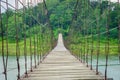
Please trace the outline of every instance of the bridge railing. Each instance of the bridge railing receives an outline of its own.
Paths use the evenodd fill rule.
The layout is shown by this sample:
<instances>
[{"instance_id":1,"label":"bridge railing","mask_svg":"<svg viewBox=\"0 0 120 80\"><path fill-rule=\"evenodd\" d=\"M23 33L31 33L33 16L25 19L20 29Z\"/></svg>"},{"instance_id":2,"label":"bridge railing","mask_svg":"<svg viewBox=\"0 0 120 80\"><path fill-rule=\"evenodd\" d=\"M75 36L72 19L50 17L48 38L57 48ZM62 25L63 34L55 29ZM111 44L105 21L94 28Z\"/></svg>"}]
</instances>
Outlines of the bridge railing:
<instances>
[{"instance_id":1,"label":"bridge railing","mask_svg":"<svg viewBox=\"0 0 120 80\"><path fill-rule=\"evenodd\" d=\"M37 1L35 0L14 0L14 2L10 3L10 0L0 0L0 40L1 38L0 42L1 46L0 52L2 56L3 64L3 69L4 69L3 73L5 76L5 80L8 80L8 72L15 69L8 69L9 56L11 55L15 55L16 56L17 70L17 79L20 80L21 74L21 70L20 57L23 56L24 56L24 61L25 77L28 77L28 66L30 66L30 71L33 71L34 66L36 68L44 58L47 54L52 49L51 38L51 30L48 26L50 25L45 25L45 24L40 22L38 18L40 17L38 17L40 13L39 13L38 11L37 16L32 13L37 11L35 9L34 7L40 3L42 3L38 0ZM46 14L44 11L45 8L46 10L45 2L45 0L43 5L41 4L43 7L43 11L41 12L42 14ZM48 20L45 21L49 24ZM11 37L11 33L15 33L12 35ZM29 62L28 64L28 59L30 59ZM11 7L12 9L12 10L10 9ZM12 15L12 17L9 16ZM49 15L44 15L47 16ZM30 58L27 57L29 56Z\"/></svg>"},{"instance_id":2,"label":"bridge railing","mask_svg":"<svg viewBox=\"0 0 120 80\"><path fill-rule=\"evenodd\" d=\"M68 47L71 51L72 53L76 53L75 54L81 62L86 63L86 65L88 68L89 66L92 71L93 67L96 71L96 75L99 74L100 61L101 55L103 59L103 55L105 60L105 63L102 64L105 66L104 72L105 76L105 80L107 80L108 64L109 60L110 54L114 53L118 54L118 60L120 64L120 27L119 29L120 25L118 20L118 26L114 27L115 28L110 28L110 17L111 5L110 0L106 0L110 3L108 3L108 8L106 9L106 13L104 13L104 17L105 15L106 17L106 23L104 25L100 23L101 18L103 15L100 15L101 11L101 6L102 0L98 0L95 2L98 2L97 8L99 9L97 13L96 11L97 16L96 16L93 14L90 13L94 10L90 5L92 5L89 0L83 0L85 1L79 0L77 0L74 9L75 12L73 13L79 13L79 15L75 14L73 14L73 19L72 20L71 27L69 33L69 37L71 41L72 39L71 43L70 40L68 43ZM110 36L112 31L116 31L117 33L116 37L117 36L118 36L115 43L115 46L111 43L112 41ZM80 21L84 23L81 23L80 25L76 25L79 27L78 34L74 28L74 23L75 25L78 20L80 16L82 20ZM93 15L94 15L96 19L93 22L89 21L90 17L91 19ZM101 26L105 26L104 31L101 32ZM118 4L117 7L119 7L119 0L118 0ZM82 8L80 10L78 7L78 6ZM77 16L77 18L74 17L75 16ZM83 5L84 3L84 6L80 6ZM104 37L104 38L102 37L103 35ZM118 62L117 65L119 65ZM73 22L76 21L75 23ZM115 51L110 51L113 50ZM94 28L94 32L93 30ZM79 5L80 4L82 5ZM87 14L88 13L90 14ZM117 44L119 45L116 45Z\"/></svg>"}]
</instances>

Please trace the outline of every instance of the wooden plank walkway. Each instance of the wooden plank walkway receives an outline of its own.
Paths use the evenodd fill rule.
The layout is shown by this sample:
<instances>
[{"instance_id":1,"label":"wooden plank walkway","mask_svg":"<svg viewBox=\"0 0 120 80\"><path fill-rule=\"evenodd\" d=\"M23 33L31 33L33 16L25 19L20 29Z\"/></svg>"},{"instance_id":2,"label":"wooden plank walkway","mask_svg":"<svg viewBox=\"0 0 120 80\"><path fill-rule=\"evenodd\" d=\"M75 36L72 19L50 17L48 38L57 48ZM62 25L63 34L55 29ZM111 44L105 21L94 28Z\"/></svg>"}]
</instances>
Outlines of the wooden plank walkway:
<instances>
[{"instance_id":1,"label":"wooden plank walkway","mask_svg":"<svg viewBox=\"0 0 120 80\"><path fill-rule=\"evenodd\" d=\"M72 55L70 53L64 46L62 36L62 34L59 34L58 43L57 45L44 60L38 67L28 74L28 78L22 78L22 80L104 80L104 76L100 75L96 75L96 73L88 68L89 67L84 66L86 65L82 63Z\"/></svg>"}]
</instances>

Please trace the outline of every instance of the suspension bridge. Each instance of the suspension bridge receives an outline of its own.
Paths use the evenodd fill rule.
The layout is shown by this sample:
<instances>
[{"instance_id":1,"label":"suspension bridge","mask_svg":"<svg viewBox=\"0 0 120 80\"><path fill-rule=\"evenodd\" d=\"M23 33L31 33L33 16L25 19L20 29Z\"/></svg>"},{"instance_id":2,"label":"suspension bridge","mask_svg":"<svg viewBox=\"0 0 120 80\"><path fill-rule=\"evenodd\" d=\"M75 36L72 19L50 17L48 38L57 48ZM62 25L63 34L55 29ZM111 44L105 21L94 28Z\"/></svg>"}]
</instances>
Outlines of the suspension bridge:
<instances>
[{"instance_id":1,"label":"suspension bridge","mask_svg":"<svg viewBox=\"0 0 120 80\"><path fill-rule=\"evenodd\" d=\"M47 55L40 65L41 66L39 66L35 69L33 69L33 72L28 73L27 76L25 75L22 80L62 80L60 79L65 80L104 80L104 76L103 76L100 74L98 75L97 76L95 71L90 70L90 68L86 67L86 65L82 63L76 58L65 48L63 43L62 34L59 34L57 46Z\"/></svg>"},{"instance_id":2,"label":"suspension bridge","mask_svg":"<svg viewBox=\"0 0 120 80\"><path fill-rule=\"evenodd\" d=\"M117 65L117 68L119 68L120 63L120 26L119 22L120 20L118 18L118 26L113 28L109 28L109 23L110 19L109 17L111 4L109 3L105 13L102 15L98 16L99 12L95 20L91 22L88 18L94 19L93 16L84 14L87 12L90 13L91 8L90 5L90 0L75 0L75 2L73 8L72 19L71 19L69 32L68 39L67 41L63 39L63 34L61 33L58 34L58 40L55 41L53 28L50 23L50 18L49 14L50 14L48 7L48 3L46 3L46 0L13 0L13 2L10 1L12 0L0 0L0 49L1 47L0 51L1 57L0 55L0 60L3 64L1 65L0 69L4 69L0 71L0 79L3 80L9 80L9 77L10 73L8 72L14 72L14 69L16 74L17 75L11 75L16 78L10 80L44 80L113 80L112 76L108 77L108 71L111 70L107 67L109 66L113 66ZM76 22L79 17L76 13L81 12L82 17L83 19L80 24L81 25L84 26L79 28L80 33L79 31L80 42L74 45L79 45L79 47L75 47L69 48L71 43L69 43L71 39L73 39L75 34L74 33L75 29L74 31L75 24L79 26ZM118 55L116 61L118 61L114 64L113 64L114 62L110 64L109 61L109 55L111 47L115 49ZM117 31L117 35L116 43L118 43L114 46L110 46L110 32L115 30ZM100 32L100 28L101 24L99 24L100 18L105 15L106 15L106 21L102 22L105 23L105 28L104 32ZM9 68L9 58L11 54L12 53L13 53L15 57L13 67L15 66L15 68ZM104 45L106 46L101 46L101 38L100 40L101 35L105 35L105 40ZM99 61L101 51L102 51L106 54L104 54L105 60L103 61ZM97 8L101 8L101 6L102 0L98 1ZM103 72L99 71L99 66L104 66ZM79 11L78 6L82 7L80 8L83 11ZM21 54L24 59L23 58L23 62L21 62ZM119 80L119 73L116 72L118 78L117 79ZM117 4L117 8L119 5L119 0L118 0ZM13 12L9 10L10 7L13 11ZM95 32L93 32L93 28L95 28ZM109 2L111 1L109 0L105 0ZM37 5L41 5L38 8ZM100 63L100 62L105 62L101 64ZM113 9L115 7L112 7L112 11ZM25 65L22 66L21 63ZM92 26L96 26L97 27L92 27ZM75 50L77 50L76 52L75 54ZM96 40L96 42L93 41ZM24 70L21 69L24 68ZM12 16L11 18L9 17ZM60 26L60 21L59 24ZM12 32L9 31L11 30Z\"/></svg>"}]
</instances>

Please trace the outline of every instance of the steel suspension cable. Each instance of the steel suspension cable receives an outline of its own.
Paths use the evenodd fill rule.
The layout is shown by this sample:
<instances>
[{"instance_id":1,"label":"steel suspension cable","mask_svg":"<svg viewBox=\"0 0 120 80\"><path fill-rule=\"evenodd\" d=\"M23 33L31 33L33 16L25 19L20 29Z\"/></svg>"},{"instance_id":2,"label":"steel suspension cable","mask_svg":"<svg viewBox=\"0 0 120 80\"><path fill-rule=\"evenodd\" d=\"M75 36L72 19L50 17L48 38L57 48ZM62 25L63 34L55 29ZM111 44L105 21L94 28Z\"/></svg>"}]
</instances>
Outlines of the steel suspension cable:
<instances>
[{"instance_id":1,"label":"steel suspension cable","mask_svg":"<svg viewBox=\"0 0 120 80\"><path fill-rule=\"evenodd\" d=\"M109 28L109 32L114 30L119 28L118 27L117 25L117 27L110 29ZM100 35L106 34L108 32L106 31L102 32L100 32ZM93 35L94 38L94 36L98 36L98 35L97 33ZM92 36L87 36L89 37L85 37L86 38L91 38ZM84 37L83 37L83 38L84 38Z\"/></svg>"},{"instance_id":2,"label":"steel suspension cable","mask_svg":"<svg viewBox=\"0 0 120 80\"><path fill-rule=\"evenodd\" d=\"M5 1L1 0L0 1L2 3L3 3L7 4L14 9L16 9L16 7L15 7L11 4ZM2 4L1 5L2 7Z\"/></svg>"}]
</instances>

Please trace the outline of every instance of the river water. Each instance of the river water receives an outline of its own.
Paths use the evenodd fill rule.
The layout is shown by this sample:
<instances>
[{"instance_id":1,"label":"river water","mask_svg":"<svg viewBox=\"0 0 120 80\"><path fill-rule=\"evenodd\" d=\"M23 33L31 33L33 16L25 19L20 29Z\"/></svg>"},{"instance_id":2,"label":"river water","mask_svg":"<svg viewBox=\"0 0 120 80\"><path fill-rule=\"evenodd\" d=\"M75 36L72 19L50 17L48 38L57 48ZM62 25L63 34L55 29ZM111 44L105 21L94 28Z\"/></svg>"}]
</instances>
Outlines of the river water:
<instances>
[{"instance_id":1,"label":"river water","mask_svg":"<svg viewBox=\"0 0 120 80\"><path fill-rule=\"evenodd\" d=\"M14 56L9 56L8 65L8 80L17 80L17 66L16 57ZM23 56L21 56L20 59L20 71L21 69L20 74L23 75L25 71L24 62L25 60ZM3 73L2 75L3 69L2 57L0 55L0 63L1 61L0 66L0 80L5 80L4 77ZM27 59L28 58L28 62L27 60L28 66L28 70L30 68L30 64L28 63L30 63L30 59L29 58L30 58L28 55Z\"/></svg>"},{"instance_id":2,"label":"river water","mask_svg":"<svg viewBox=\"0 0 120 80\"><path fill-rule=\"evenodd\" d=\"M113 78L115 80L120 80L120 65L117 64L119 64L118 59L118 57L113 56L109 58L109 63L107 64L112 64L108 66L108 76L109 78ZM16 57L12 56L9 56L8 65L8 80L17 80L17 70ZM100 64L99 69L99 70L104 76L104 72L105 66L104 67L105 62L105 59L104 58L100 58L99 66ZM21 70L21 75L23 75L25 71L24 66L24 58L22 55L20 58L20 64L21 68L20 66ZM2 75L3 69L2 58L0 55L0 80L5 80L4 77L3 73ZM29 65L30 59L29 58L31 57L28 56L28 62L27 60L28 66L28 70L30 67L30 63ZM96 65L95 67L96 62L95 58L93 61L94 66L93 66L95 70Z\"/></svg>"},{"instance_id":3,"label":"river water","mask_svg":"<svg viewBox=\"0 0 120 80\"><path fill-rule=\"evenodd\" d=\"M119 60L117 56L109 56L108 65L108 69L107 74L108 78L113 78L113 80L120 80L120 65ZM106 63L105 57L101 56L103 57L99 58L99 69L98 67L99 71L100 72L104 75L105 71L105 61ZM93 62L94 66L93 66L95 70L96 68L96 60L95 57Z\"/></svg>"}]
</instances>

